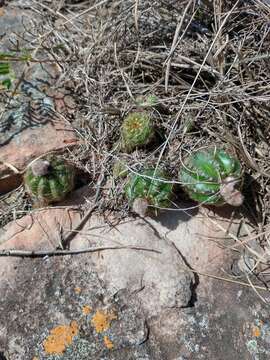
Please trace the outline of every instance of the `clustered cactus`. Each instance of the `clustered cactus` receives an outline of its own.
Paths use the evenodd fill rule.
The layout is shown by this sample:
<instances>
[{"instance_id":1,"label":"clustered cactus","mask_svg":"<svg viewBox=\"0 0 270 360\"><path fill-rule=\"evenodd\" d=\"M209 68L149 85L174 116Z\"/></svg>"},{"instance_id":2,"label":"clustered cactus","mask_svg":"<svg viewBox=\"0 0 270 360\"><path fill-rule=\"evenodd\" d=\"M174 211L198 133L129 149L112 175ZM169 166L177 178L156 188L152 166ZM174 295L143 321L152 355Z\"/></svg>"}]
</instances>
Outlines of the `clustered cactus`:
<instances>
[{"instance_id":1,"label":"clustered cactus","mask_svg":"<svg viewBox=\"0 0 270 360\"><path fill-rule=\"evenodd\" d=\"M172 195L172 184L166 181L167 179L166 175L163 170L151 168L152 169L147 169L138 174L131 174L126 185L125 189L125 193L128 200L132 205L134 211L144 216L148 209L148 205L158 208L160 207L165 208L169 206Z\"/></svg>"},{"instance_id":2,"label":"clustered cactus","mask_svg":"<svg viewBox=\"0 0 270 360\"><path fill-rule=\"evenodd\" d=\"M128 115L123 122L120 130L121 134L121 149L127 152L131 152L138 147L143 147L149 144L153 140L154 134L154 129L150 115L146 112L133 112Z\"/></svg>"},{"instance_id":3,"label":"clustered cactus","mask_svg":"<svg viewBox=\"0 0 270 360\"><path fill-rule=\"evenodd\" d=\"M28 167L24 176L24 182L27 191L32 198L39 203L44 204L50 204L62 200L74 187L74 168L61 158L54 156L48 156L43 158L35 160L29 167Z\"/></svg>"},{"instance_id":4,"label":"clustered cactus","mask_svg":"<svg viewBox=\"0 0 270 360\"><path fill-rule=\"evenodd\" d=\"M242 171L240 162L226 151L222 149L212 148L198 151L193 153L185 159L182 167L179 172L179 178L185 191L187 192L190 198L202 204L219 206L227 203L233 206L240 206L243 202L243 196L240 191L242 183ZM165 208L169 206L172 193L172 183L159 181L159 179L167 179L162 170L149 169L144 171L138 175L131 175L128 181L125 189L125 193L128 200L132 205L132 209L141 215L145 215L149 205L158 208L160 207Z\"/></svg>"},{"instance_id":5,"label":"clustered cactus","mask_svg":"<svg viewBox=\"0 0 270 360\"><path fill-rule=\"evenodd\" d=\"M193 153L185 159L182 167L179 173L179 178L183 187L188 194L190 198L197 201L205 204L220 205L227 203L234 206L240 206L243 201L243 197L239 190L241 186L241 178L242 172L240 162L223 149L209 148L210 149L201 150Z\"/></svg>"},{"instance_id":6,"label":"clustered cactus","mask_svg":"<svg viewBox=\"0 0 270 360\"><path fill-rule=\"evenodd\" d=\"M242 170L239 160L230 154L230 152L221 148L209 147L192 153L184 159L179 174L179 179L184 190L190 198L202 204L219 206L227 203L233 206L240 206L243 202L243 196L240 191L242 184ZM64 159L54 156L48 156L37 160L29 166L25 174L24 179L26 189L31 196L39 202L48 204L62 200L74 187L74 169ZM145 168L139 173L133 173L128 176L124 190L125 195L134 212L144 216L150 210L170 207L173 191L173 186L162 169L158 168ZM121 140L122 148L127 152L131 151L138 147L144 146L150 142L154 135L154 129L149 114L145 112L136 112L130 114L124 121L121 128ZM127 176L129 171L124 162L119 160L114 164L113 173L115 179Z\"/></svg>"}]
</instances>

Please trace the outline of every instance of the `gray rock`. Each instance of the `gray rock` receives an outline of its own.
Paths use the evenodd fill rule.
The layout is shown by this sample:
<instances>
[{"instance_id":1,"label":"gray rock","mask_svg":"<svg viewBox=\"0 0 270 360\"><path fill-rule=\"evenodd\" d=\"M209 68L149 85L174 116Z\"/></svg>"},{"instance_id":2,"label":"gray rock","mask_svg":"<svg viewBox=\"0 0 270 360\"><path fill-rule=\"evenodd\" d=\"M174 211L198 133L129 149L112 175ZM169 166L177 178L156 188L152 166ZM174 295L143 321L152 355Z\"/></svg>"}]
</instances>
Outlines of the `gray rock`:
<instances>
[{"instance_id":1,"label":"gray rock","mask_svg":"<svg viewBox=\"0 0 270 360\"><path fill-rule=\"evenodd\" d=\"M130 219L110 229L100 218L92 217L89 227L96 228L97 226L102 228L98 235L97 230L92 237L86 226L85 230L89 233L88 238L80 234L75 238L71 245L73 249L86 247L89 242L98 246L112 246L137 247L138 250L133 249L109 250L103 252L101 256L94 254L92 258L100 278L105 282L108 289L113 293L126 288L137 293L142 302L142 306L149 315L155 315L163 309L168 308L182 308L187 306L191 297L191 287L193 276L186 271L186 265L175 248L165 239L158 236L153 227L149 226L145 221ZM157 250L159 253L153 252Z\"/></svg>"},{"instance_id":2,"label":"gray rock","mask_svg":"<svg viewBox=\"0 0 270 360\"><path fill-rule=\"evenodd\" d=\"M260 303L255 292L251 289L200 275L192 278L186 270L186 264L214 275L224 276L220 269L228 270L230 260L215 242L208 241L214 236L219 236L216 225L226 228L230 221L216 217L213 225L205 212L192 217L162 214L158 219L133 220L128 219L117 224L117 219L109 217L110 227L101 216L93 216L81 232L76 235L71 244L73 248L100 246L127 246L136 245L137 249L121 249L107 250L82 255L36 259L0 258L0 349L8 359L71 360L97 359L112 360L172 360L181 359L226 360L269 359L270 328L268 319L269 306ZM37 249L49 249L57 244L57 231L52 228L61 223L65 230L76 225L81 218L75 210L55 209L37 212L6 228L6 240L0 248ZM144 250L146 248L157 249L162 254ZM71 324L75 324L74 335L70 334ZM71 338L63 344L66 332Z\"/></svg>"}]
</instances>

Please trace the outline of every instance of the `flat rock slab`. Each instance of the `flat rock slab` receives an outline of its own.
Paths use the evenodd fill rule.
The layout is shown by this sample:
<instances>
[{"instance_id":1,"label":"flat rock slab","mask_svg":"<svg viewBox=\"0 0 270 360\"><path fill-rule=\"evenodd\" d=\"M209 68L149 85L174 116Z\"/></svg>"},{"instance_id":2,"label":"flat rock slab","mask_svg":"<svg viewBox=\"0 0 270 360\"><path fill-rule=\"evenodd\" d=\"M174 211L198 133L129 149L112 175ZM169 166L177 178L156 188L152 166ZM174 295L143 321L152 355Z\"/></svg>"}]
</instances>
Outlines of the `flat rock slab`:
<instances>
[{"instance_id":1,"label":"flat rock slab","mask_svg":"<svg viewBox=\"0 0 270 360\"><path fill-rule=\"evenodd\" d=\"M114 226L105 223L102 218L93 216L91 220L80 234L72 241L71 249L86 248L90 246L126 247L126 249L117 250L113 249L109 249L101 253L93 254L92 259L100 278L106 283L106 287L112 292L116 292L127 288L131 291L137 292L145 311L149 314L155 315L164 308L182 308L187 306L191 297L191 287L193 278L192 274L186 271L186 267L184 262L175 248L168 242L159 236L154 227L149 226L145 221L141 220L128 219L122 223L116 225L112 219Z\"/></svg>"},{"instance_id":2,"label":"flat rock slab","mask_svg":"<svg viewBox=\"0 0 270 360\"><path fill-rule=\"evenodd\" d=\"M182 308L187 306L191 296L192 275L186 271L185 265L175 248L161 238L157 237L154 231L143 223L130 219L110 230L110 225L105 223L102 217L92 216L91 220L75 238L71 245L70 250L100 247L109 248L104 251L98 251L91 256L93 266L99 274L100 279L106 283L106 288L112 293L125 289L139 293L146 312L155 314L163 308L172 307ZM76 210L61 208L42 211L37 211L30 215L26 216L7 226L5 233L2 237L0 249L33 250L45 250L49 251L61 245L61 239L79 223L80 215ZM2 263L2 277L8 276ZM93 229L99 229L93 233Z\"/></svg>"},{"instance_id":3,"label":"flat rock slab","mask_svg":"<svg viewBox=\"0 0 270 360\"><path fill-rule=\"evenodd\" d=\"M92 269L90 256L80 256L75 259L71 258L55 258L44 260L25 260L16 265L16 294L7 282L5 288L1 287L1 292L6 294L5 300L1 299L1 313L0 346L6 356L15 359L46 359L84 359L106 357L107 354L141 344L147 339L148 331L143 313L137 300L127 296L113 296L109 297L104 286ZM123 355L118 359L124 359Z\"/></svg>"},{"instance_id":4,"label":"flat rock slab","mask_svg":"<svg viewBox=\"0 0 270 360\"><path fill-rule=\"evenodd\" d=\"M178 266L179 260L173 264L161 265L167 262L170 252L162 242L158 245L156 239L151 239L164 254L158 254L150 252L143 255L144 250L128 249L133 254L141 269L128 274L127 263L123 263L122 271L132 281L125 283L121 277L121 288L108 287L99 271L98 257L104 266L103 255L100 250L94 262L91 254L38 260L11 258L1 258L0 288L5 297L0 300L0 307L3 317L1 322L2 326L0 333L0 346L6 354L14 358L60 359L87 359L91 356L97 358L126 359L128 354L137 354L136 358L147 358L150 351L145 343L148 338L148 329L145 312L148 308L147 302L153 295L152 306L166 307L166 299L169 306L183 307L187 305L190 298L191 276ZM80 220L80 214L72 209L54 209L37 211L7 226L3 235L1 249L36 250L45 249L50 250L58 245L61 231L65 235ZM162 289L159 284L166 284L171 282L171 289L166 285L161 303L155 293L159 294ZM106 226L99 217L95 217L95 227ZM124 257L128 250L116 249L113 254L120 253ZM147 246L141 238L142 246ZM13 292L13 300L9 300ZM109 246L108 240L104 245ZM140 278L144 273L145 279ZM114 259L118 262L119 256ZM91 246L95 246L92 241ZM21 311L24 315L20 316Z\"/></svg>"},{"instance_id":5,"label":"flat rock slab","mask_svg":"<svg viewBox=\"0 0 270 360\"><path fill-rule=\"evenodd\" d=\"M1 147L1 161L15 166L17 169L22 170L33 160L38 157L51 151L62 150L71 142L76 143L75 135L72 136L73 130L66 124L59 122L56 127L52 124L47 124L41 127L35 128L29 128L24 130L5 146ZM13 174L8 167L3 164L0 167L0 173L3 177L9 174Z\"/></svg>"},{"instance_id":6,"label":"flat rock slab","mask_svg":"<svg viewBox=\"0 0 270 360\"><path fill-rule=\"evenodd\" d=\"M81 232L76 235L71 244L72 249L100 247L130 247L134 248L109 249L85 254L60 257L46 257L38 259L0 258L0 287L1 291L0 308L0 349L7 359L106 359L164 360L187 359L224 360L269 359L270 325L268 318L269 309L250 288L199 275L195 276L189 270L193 267L204 272L225 277L231 260L217 242L210 239L222 236L232 221L216 216L207 210L192 216L175 215L165 213L158 219L126 219L121 221L111 216L104 218L95 214L86 224ZM40 250L50 250L58 246L60 239L79 223L82 215L74 209L53 208L36 212L6 226L2 241L1 249ZM230 232L236 231L236 223L230 227Z\"/></svg>"}]
</instances>

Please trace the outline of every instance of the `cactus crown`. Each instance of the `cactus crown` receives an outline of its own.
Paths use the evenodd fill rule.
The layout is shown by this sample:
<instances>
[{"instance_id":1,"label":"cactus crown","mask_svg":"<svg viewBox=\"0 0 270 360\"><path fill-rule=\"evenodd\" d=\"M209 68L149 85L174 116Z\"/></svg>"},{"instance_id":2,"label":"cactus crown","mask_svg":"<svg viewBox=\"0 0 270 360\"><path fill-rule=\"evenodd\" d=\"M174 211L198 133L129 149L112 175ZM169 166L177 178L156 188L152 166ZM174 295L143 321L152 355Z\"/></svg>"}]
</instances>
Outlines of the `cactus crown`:
<instances>
[{"instance_id":1,"label":"cactus crown","mask_svg":"<svg viewBox=\"0 0 270 360\"><path fill-rule=\"evenodd\" d=\"M146 145L153 139L154 133L154 129L149 114L145 112L135 112L128 115L124 121L121 127L121 134L122 146L123 150L129 152L133 151L137 147L142 147Z\"/></svg>"},{"instance_id":2,"label":"cactus crown","mask_svg":"<svg viewBox=\"0 0 270 360\"><path fill-rule=\"evenodd\" d=\"M241 186L241 174L242 172L240 162L223 149L211 148L209 149L201 150L191 154L190 156L186 158L182 167L179 173L179 178L182 183L182 185L189 195L191 199L208 204L217 205L221 205L227 202L236 206L241 205L240 199L241 195L237 188L237 187ZM229 200L230 197L235 200Z\"/></svg>"},{"instance_id":3,"label":"cactus crown","mask_svg":"<svg viewBox=\"0 0 270 360\"><path fill-rule=\"evenodd\" d=\"M24 181L27 192L37 201L43 204L48 204L62 200L66 195L69 192L74 188L74 169L61 158L53 156L49 156L42 159L36 160L27 170L24 177Z\"/></svg>"},{"instance_id":4,"label":"cactus crown","mask_svg":"<svg viewBox=\"0 0 270 360\"><path fill-rule=\"evenodd\" d=\"M135 200L140 199L146 200L148 204L153 206L160 207L168 207L170 203L170 199L172 196L172 184L161 180L166 180L166 175L162 170L156 169L145 169L140 175L132 174L129 179L128 183L126 184L125 191L126 196L129 202L133 204Z\"/></svg>"}]
</instances>

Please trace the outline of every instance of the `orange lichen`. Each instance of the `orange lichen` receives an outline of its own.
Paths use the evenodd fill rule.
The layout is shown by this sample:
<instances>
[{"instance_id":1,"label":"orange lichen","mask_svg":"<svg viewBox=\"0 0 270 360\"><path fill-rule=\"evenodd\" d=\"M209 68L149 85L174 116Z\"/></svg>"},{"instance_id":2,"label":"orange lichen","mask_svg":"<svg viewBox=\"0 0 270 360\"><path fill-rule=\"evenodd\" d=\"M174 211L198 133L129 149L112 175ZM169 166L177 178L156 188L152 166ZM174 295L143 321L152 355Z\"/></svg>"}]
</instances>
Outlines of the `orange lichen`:
<instances>
[{"instance_id":1,"label":"orange lichen","mask_svg":"<svg viewBox=\"0 0 270 360\"><path fill-rule=\"evenodd\" d=\"M83 305L82 311L84 315L88 315L92 310L92 309L89 305L85 305L84 307Z\"/></svg>"},{"instance_id":2,"label":"orange lichen","mask_svg":"<svg viewBox=\"0 0 270 360\"><path fill-rule=\"evenodd\" d=\"M260 331L259 327L255 326L253 328L253 332L252 330L253 334L254 337L259 337L261 335L261 331Z\"/></svg>"},{"instance_id":3,"label":"orange lichen","mask_svg":"<svg viewBox=\"0 0 270 360\"><path fill-rule=\"evenodd\" d=\"M72 321L69 325L61 325L54 328L50 331L50 335L47 337L43 343L44 349L47 355L48 354L63 354L67 346L68 346L72 343L73 339L73 337L77 335L79 330L78 325L76 321Z\"/></svg>"},{"instance_id":4,"label":"orange lichen","mask_svg":"<svg viewBox=\"0 0 270 360\"><path fill-rule=\"evenodd\" d=\"M77 295L79 295L81 293L82 289L80 287L76 287L74 290Z\"/></svg>"},{"instance_id":5,"label":"orange lichen","mask_svg":"<svg viewBox=\"0 0 270 360\"><path fill-rule=\"evenodd\" d=\"M103 340L104 338L104 342L105 346L109 349L112 349L114 346L112 342L108 337L109 336L104 336Z\"/></svg>"},{"instance_id":6,"label":"orange lichen","mask_svg":"<svg viewBox=\"0 0 270 360\"><path fill-rule=\"evenodd\" d=\"M112 320L117 319L117 316L112 312L108 313L101 310L98 310L93 317L91 321L97 333L103 332L107 330L110 326Z\"/></svg>"}]
</instances>

